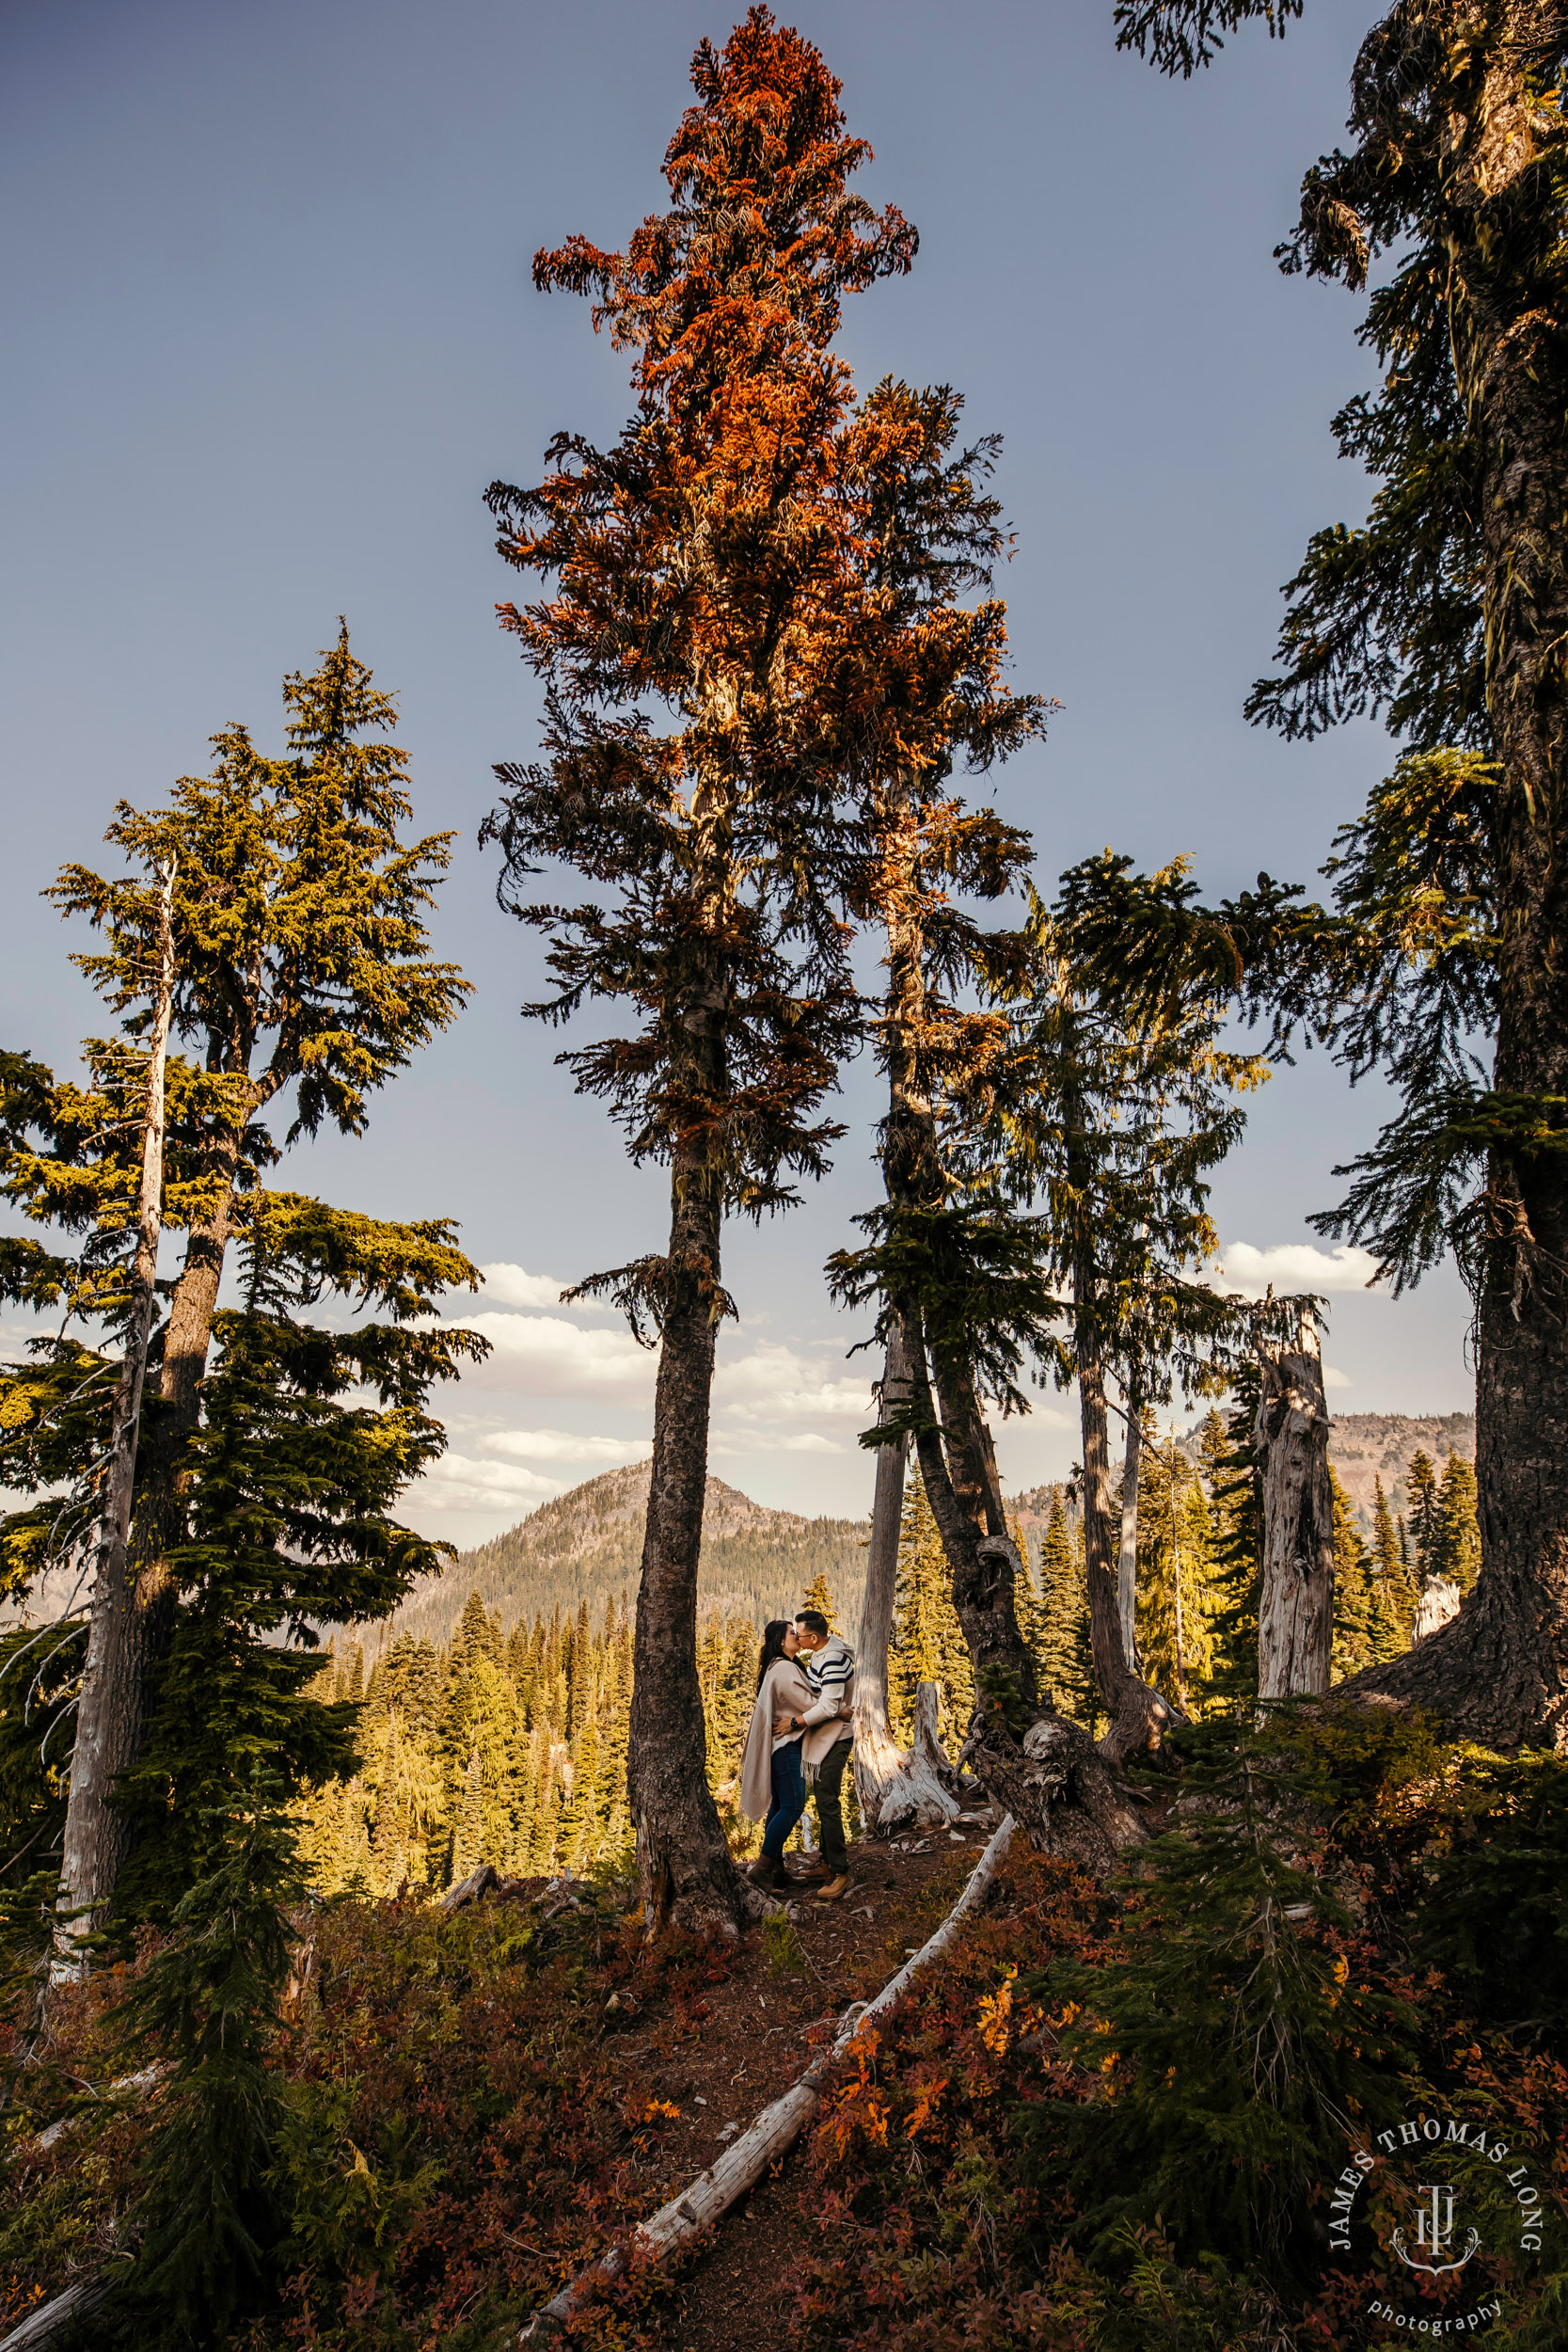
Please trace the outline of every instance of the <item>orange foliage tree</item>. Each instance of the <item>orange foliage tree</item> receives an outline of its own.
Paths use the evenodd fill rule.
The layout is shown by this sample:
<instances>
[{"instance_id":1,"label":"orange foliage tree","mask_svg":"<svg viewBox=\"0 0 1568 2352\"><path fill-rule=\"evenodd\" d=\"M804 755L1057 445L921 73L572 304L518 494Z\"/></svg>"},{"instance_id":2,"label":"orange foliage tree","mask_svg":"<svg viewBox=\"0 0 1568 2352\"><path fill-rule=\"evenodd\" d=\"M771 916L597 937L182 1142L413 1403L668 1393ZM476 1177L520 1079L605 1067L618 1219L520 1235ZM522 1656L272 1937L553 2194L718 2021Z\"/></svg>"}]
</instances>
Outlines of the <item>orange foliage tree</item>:
<instances>
[{"instance_id":1,"label":"orange foliage tree","mask_svg":"<svg viewBox=\"0 0 1568 2352\"><path fill-rule=\"evenodd\" d=\"M819 1174L836 1134L821 1106L860 1025L844 916L859 836L847 695L829 687L857 581L849 373L832 352L843 295L911 266L917 237L895 208L879 215L847 185L869 151L847 133L836 83L812 45L754 7L721 51L701 43L691 68L696 95L664 158L672 207L641 223L622 253L576 238L534 260L535 285L592 294L594 322L632 353L636 415L608 450L562 434L537 489L490 488L505 560L554 582L553 595L500 613L546 689L546 758L497 770L505 793L485 829L503 852L502 903L544 934L553 992L531 1011L562 1022L593 998L614 1000L633 1016L626 1031L566 1054L579 1089L608 1100L636 1160L662 1160L672 1171L669 1246L581 1286L612 1296L658 1345L652 1475L636 1629L628 1788L647 1922L733 1933L756 1899L736 1873L706 1782L695 1643L696 1588L717 1325L732 1309L720 1276L722 1219L736 1209L757 1219L794 1201L798 1179ZM532 898L530 881L546 859L574 867L606 899L568 907Z\"/></svg>"}]
</instances>

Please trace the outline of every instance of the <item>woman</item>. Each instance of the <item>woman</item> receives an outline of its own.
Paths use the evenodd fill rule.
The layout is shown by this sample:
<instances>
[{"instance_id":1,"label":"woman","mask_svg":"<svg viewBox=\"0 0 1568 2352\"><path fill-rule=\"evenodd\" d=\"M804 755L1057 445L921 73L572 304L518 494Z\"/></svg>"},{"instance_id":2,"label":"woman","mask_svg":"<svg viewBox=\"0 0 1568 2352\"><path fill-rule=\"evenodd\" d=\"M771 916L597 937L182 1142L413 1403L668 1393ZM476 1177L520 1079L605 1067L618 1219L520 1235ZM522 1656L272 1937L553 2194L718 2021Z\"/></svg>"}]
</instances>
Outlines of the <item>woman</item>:
<instances>
[{"instance_id":1,"label":"woman","mask_svg":"<svg viewBox=\"0 0 1568 2352\"><path fill-rule=\"evenodd\" d=\"M784 1843L805 1807L806 1794L801 1752L801 1717L812 1703L812 1691L801 1669L794 1662L800 1640L791 1620L774 1620L767 1624L759 1661L758 1691L742 1761L741 1806L751 1820L766 1819L762 1852L750 1874L754 1883L770 1889L786 1888L791 1883L782 1862Z\"/></svg>"}]
</instances>

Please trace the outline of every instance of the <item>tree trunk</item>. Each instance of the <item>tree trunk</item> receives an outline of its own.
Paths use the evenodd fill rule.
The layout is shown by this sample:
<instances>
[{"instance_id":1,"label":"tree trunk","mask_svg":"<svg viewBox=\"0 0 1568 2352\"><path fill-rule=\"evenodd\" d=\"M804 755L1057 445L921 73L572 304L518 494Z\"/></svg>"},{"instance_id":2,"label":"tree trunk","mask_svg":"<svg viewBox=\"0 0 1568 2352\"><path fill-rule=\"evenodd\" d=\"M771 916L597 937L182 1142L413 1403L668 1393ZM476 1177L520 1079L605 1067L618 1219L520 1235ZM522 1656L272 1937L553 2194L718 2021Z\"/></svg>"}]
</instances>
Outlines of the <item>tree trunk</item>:
<instances>
[{"instance_id":1,"label":"tree trunk","mask_svg":"<svg viewBox=\"0 0 1568 2352\"><path fill-rule=\"evenodd\" d=\"M862 1820L870 1835L883 1837L913 1820L933 1822L951 1820L959 1808L920 1755L918 1737L912 1753L906 1756L894 1736L888 1712L888 1666L905 1479L905 1443L879 1446L865 1590L856 1644L853 1770ZM881 1391L881 1419L885 1422L907 1403L909 1391L908 1349L901 1325L895 1320L889 1339Z\"/></svg>"},{"instance_id":2,"label":"tree trunk","mask_svg":"<svg viewBox=\"0 0 1568 2352\"><path fill-rule=\"evenodd\" d=\"M1117 1552L1117 1522L1110 1497L1108 1430L1103 1349L1092 1264L1082 1250L1075 1270L1075 1356L1080 1393L1085 1569L1093 1662L1109 1725L1099 1744L1100 1753L1117 1766L1139 1755L1157 1752L1166 1730L1180 1718L1178 1709L1128 1665L1123 1648L1122 1621L1112 1564Z\"/></svg>"},{"instance_id":3,"label":"tree trunk","mask_svg":"<svg viewBox=\"0 0 1568 2352\"><path fill-rule=\"evenodd\" d=\"M87 1652L70 1772L54 1976L56 1980L77 1975L85 1964L82 1940L100 1923L128 1848L128 1824L110 1804L115 1781L135 1757L139 1745L145 1624L128 1557L143 1389L155 1305L156 1267L161 1232L165 1129L165 1078L174 979L172 913L175 864L171 856L160 874L157 986L149 1038L146 1100L142 1126L137 1241L133 1263L121 1368L116 1393Z\"/></svg>"},{"instance_id":4,"label":"tree trunk","mask_svg":"<svg viewBox=\"0 0 1568 2352\"><path fill-rule=\"evenodd\" d=\"M953 1603L974 1661L977 1712L999 1712L1021 1722L1039 1707L1037 1666L1018 1624L1014 1595L1022 1565L1006 1527L992 1446L968 1367L938 1359L933 1363L942 1426L924 1427L918 1442L923 1476L950 1569ZM935 1422L923 1346L911 1354L911 1374L917 1403L927 1424ZM933 1477L939 1483L942 1503L932 1492Z\"/></svg>"},{"instance_id":5,"label":"tree trunk","mask_svg":"<svg viewBox=\"0 0 1568 2352\"><path fill-rule=\"evenodd\" d=\"M1178 1706L1185 1712L1188 1707L1184 1648L1184 1629L1182 1586L1182 1566L1178 1511L1177 1459L1178 1452L1174 1423L1171 1435L1170 1482L1170 1505L1172 1527L1173 1597L1175 1666Z\"/></svg>"},{"instance_id":6,"label":"tree trunk","mask_svg":"<svg viewBox=\"0 0 1568 2352\"><path fill-rule=\"evenodd\" d=\"M974 1664L977 1708L960 1756L994 1800L1006 1805L1039 1851L1064 1856L1101 1875L1113 1866L1117 1856L1148 1837L1130 1791L1123 1788L1089 1738L1038 1698L1035 1666L1018 1627L1012 1596L1022 1565L1005 1530L991 1449L975 1445L974 1424L981 1419L972 1385L961 1383L950 1366L943 1385L958 1433L947 1442L965 1466L965 1494L948 1472L942 1431L934 1426L923 1341L917 1337L911 1348L911 1379L922 1423L918 1442L923 1476L949 1565L955 1604ZM905 1327L917 1335L921 1327L911 1309Z\"/></svg>"},{"instance_id":7,"label":"tree trunk","mask_svg":"<svg viewBox=\"0 0 1568 2352\"><path fill-rule=\"evenodd\" d=\"M959 1810L955 1792L958 1774L940 1736L941 1692L938 1683L924 1679L917 1685L910 1772L934 1784L940 1802L933 1801L928 1818L934 1823L955 1818Z\"/></svg>"},{"instance_id":8,"label":"tree trunk","mask_svg":"<svg viewBox=\"0 0 1568 2352\"><path fill-rule=\"evenodd\" d=\"M911 1295L890 1301L905 1338L922 1482L942 1543L954 1604L974 1665L977 1707L961 1756L1042 1851L1064 1853L1102 1871L1116 1853L1144 1838L1142 1824L1087 1739L1039 1697L1036 1663L1018 1625L1014 1594L1023 1567L1006 1527L993 1448L968 1362L942 1359L929 1350L919 1300ZM934 1110L916 1043L927 1016L922 929L906 912L916 900L905 869L890 883L888 1036L890 1110L883 1128L882 1159L888 1199L896 1208L930 1208L944 1198Z\"/></svg>"},{"instance_id":9,"label":"tree trunk","mask_svg":"<svg viewBox=\"0 0 1568 2352\"><path fill-rule=\"evenodd\" d=\"M1500 773L1494 830L1499 992L1494 1088L1506 1098L1568 1096L1568 683L1562 649L1568 639L1568 439L1560 303L1560 115L1539 91L1540 60L1560 52L1560 11L1540 0L1509 0L1454 57L1454 80L1446 84L1444 188L1450 341L1478 469L1473 509L1481 528L1487 705ZM1399 1660L1367 1671L1343 1688L1430 1708L1452 1734L1501 1749L1568 1744L1568 1162L1559 1148L1495 1150L1488 1172L1477 1323L1477 1468L1482 1568L1456 1615Z\"/></svg>"},{"instance_id":10,"label":"tree trunk","mask_svg":"<svg viewBox=\"0 0 1568 2352\"><path fill-rule=\"evenodd\" d=\"M1135 1631L1137 1536L1142 1426L1142 1406L1134 1388L1130 1388L1126 1399L1127 1418L1117 1580L1117 1597L1124 1660L1129 1668L1136 1673L1138 1664Z\"/></svg>"},{"instance_id":11,"label":"tree trunk","mask_svg":"<svg viewBox=\"0 0 1568 2352\"><path fill-rule=\"evenodd\" d=\"M1259 1602L1259 1690L1260 1699L1327 1692L1329 1681L1333 1607L1333 1502L1327 1453L1328 1426L1318 1329L1310 1309L1301 1314L1295 1345L1267 1341L1260 1349L1261 1393L1255 1436L1262 1474L1262 1574Z\"/></svg>"},{"instance_id":12,"label":"tree trunk","mask_svg":"<svg viewBox=\"0 0 1568 2352\"><path fill-rule=\"evenodd\" d=\"M745 1920L762 1915L767 1899L744 1881L734 1863L705 1775L705 1730L697 1660L697 1592L717 1327L723 1304L721 1287L721 1186L708 1142L700 1131L677 1148L672 1170L673 1211L656 1399L649 1495L636 1616L628 1757L628 1794L645 1923L651 1935L673 1924L696 1934L735 1938ZM724 1068L721 1009L707 1006L685 1016L700 1082L709 1100L722 1099Z\"/></svg>"}]
</instances>

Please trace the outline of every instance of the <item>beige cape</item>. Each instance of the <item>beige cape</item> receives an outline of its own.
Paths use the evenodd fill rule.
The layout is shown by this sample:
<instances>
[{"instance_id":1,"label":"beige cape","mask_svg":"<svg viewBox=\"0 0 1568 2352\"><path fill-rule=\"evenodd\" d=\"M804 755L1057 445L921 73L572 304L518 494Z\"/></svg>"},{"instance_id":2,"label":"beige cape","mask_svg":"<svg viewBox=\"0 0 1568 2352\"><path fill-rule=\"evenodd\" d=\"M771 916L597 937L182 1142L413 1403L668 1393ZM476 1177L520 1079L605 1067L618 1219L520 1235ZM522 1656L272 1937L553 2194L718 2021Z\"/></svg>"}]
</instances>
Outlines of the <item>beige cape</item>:
<instances>
[{"instance_id":1,"label":"beige cape","mask_svg":"<svg viewBox=\"0 0 1568 2352\"><path fill-rule=\"evenodd\" d=\"M771 1665L758 1693L747 1738L741 1767L740 1804L747 1816L753 1820L765 1820L771 1804L771 1758L775 1747L785 1742L774 1740L772 1727L775 1715L801 1716L812 1702L812 1691L796 1661L781 1657Z\"/></svg>"}]
</instances>

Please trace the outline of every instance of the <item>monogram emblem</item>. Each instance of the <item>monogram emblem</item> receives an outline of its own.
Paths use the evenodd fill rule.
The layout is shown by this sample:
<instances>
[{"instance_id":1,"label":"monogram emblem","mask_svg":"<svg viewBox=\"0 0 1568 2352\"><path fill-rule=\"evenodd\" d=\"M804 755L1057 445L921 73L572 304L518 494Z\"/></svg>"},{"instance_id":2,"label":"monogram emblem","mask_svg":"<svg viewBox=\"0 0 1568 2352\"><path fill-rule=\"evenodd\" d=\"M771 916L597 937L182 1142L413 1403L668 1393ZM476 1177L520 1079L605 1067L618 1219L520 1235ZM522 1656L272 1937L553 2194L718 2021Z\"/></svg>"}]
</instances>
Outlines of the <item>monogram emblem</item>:
<instances>
[{"instance_id":1,"label":"monogram emblem","mask_svg":"<svg viewBox=\"0 0 1568 2352\"><path fill-rule=\"evenodd\" d=\"M1396 2230L1392 2235L1392 2249L1408 2267L1433 2275L1454 2272L1463 2268L1480 2246L1480 2233L1473 2228L1468 2231L1463 2251L1448 2259L1453 2248L1455 2189L1449 2184L1419 2184L1417 2189L1418 2201L1415 2207L1415 2250L1411 2249L1404 2229Z\"/></svg>"}]
</instances>

